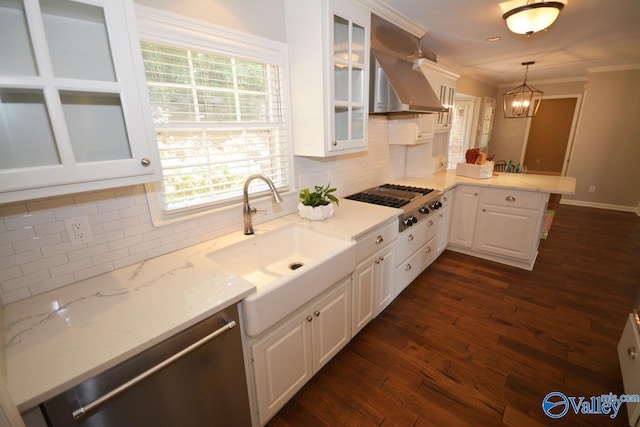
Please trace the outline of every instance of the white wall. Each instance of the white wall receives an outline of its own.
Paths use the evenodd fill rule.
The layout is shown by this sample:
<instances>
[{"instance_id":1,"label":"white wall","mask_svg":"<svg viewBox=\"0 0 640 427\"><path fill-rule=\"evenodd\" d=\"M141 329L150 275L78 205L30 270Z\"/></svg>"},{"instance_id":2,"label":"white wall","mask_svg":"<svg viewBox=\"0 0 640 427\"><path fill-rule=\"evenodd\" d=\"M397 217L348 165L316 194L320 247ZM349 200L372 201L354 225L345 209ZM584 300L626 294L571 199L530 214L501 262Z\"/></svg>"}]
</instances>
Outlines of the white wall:
<instances>
[{"instance_id":1,"label":"white wall","mask_svg":"<svg viewBox=\"0 0 640 427\"><path fill-rule=\"evenodd\" d=\"M575 136L575 145L572 152L567 174L576 178L577 183L575 196L563 196L563 201L575 204L634 211L640 206L640 124L640 69L590 73L586 78L571 82L549 83L529 83L544 92L544 96L583 94L581 112ZM507 90L500 87L498 101L499 111L496 115L489 151L496 154L496 159L520 160L526 136L527 119L505 119L502 113L502 93ZM596 193L587 191L590 185L596 185Z\"/></svg>"}]
</instances>

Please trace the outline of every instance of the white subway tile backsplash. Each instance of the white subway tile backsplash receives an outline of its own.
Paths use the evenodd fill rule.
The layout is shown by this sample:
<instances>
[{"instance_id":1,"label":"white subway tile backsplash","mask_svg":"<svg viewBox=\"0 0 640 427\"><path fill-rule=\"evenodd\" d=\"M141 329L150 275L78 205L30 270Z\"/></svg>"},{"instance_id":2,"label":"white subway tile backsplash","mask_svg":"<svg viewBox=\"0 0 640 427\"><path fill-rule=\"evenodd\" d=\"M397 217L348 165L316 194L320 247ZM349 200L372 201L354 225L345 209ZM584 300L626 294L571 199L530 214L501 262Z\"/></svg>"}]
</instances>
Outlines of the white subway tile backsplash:
<instances>
[{"instance_id":1,"label":"white subway tile backsplash","mask_svg":"<svg viewBox=\"0 0 640 427\"><path fill-rule=\"evenodd\" d=\"M27 240L36 237L35 231L33 227L26 227L21 229L15 230L6 231L0 234L0 244L12 243Z\"/></svg>"},{"instance_id":2,"label":"white subway tile backsplash","mask_svg":"<svg viewBox=\"0 0 640 427\"><path fill-rule=\"evenodd\" d=\"M93 236L94 238L92 242L88 243L88 247L102 243L106 243L117 240L122 239L126 236L125 235L122 229L117 229L112 231L99 233L94 232ZM93 227L91 231L96 231Z\"/></svg>"},{"instance_id":3,"label":"white subway tile backsplash","mask_svg":"<svg viewBox=\"0 0 640 427\"><path fill-rule=\"evenodd\" d=\"M44 255L44 257L48 257L70 252L81 249L86 248L86 244L77 245L73 247L68 240L65 232L65 237L66 237L62 243L52 246L41 248L42 255Z\"/></svg>"},{"instance_id":4,"label":"white subway tile backsplash","mask_svg":"<svg viewBox=\"0 0 640 427\"><path fill-rule=\"evenodd\" d=\"M66 254L62 254L52 257L44 258L40 260L26 263L21 265L21 269L24 274L28 274L39 271L49 269L49 268L69 263L69 258Z\"/></svg>"},{"instance_id":5,"label":"white subway tile backsplash","mask_svg":"<svg viewBox=\"0 0 640 427\"><path fill-rule=\"evenodd\" d=\"M0 206L0 294L4 305L90 277L130 265L242 229L242 215L239 207L208 214L195 219L159 227L153 227L143 184L127 187L56 197ZM330 183L341 197L403 176L406 148L387 144L388 128L387 118L371 116L369 120L369 148L367 153L359 153L323 159L296 157L294 162L297 175L293 180L292 194L285 195L285 202L276 206L267 198L252 200L252 207L267 209L269 214L254 215L254 224L259 224L274 217L296 211L298 201L297 189ZM94 238L92 242L74 246L70 245L63 219L87 215Z\"/></svg>"},{"instance_id":6,"label":"white subway tile backsplash","mask_svg":"<svg viewBox=\"0 0 640 427\"><path fill-rule=\"evenodd\" d=\"M53 267L49 269L51 277L53 278L66 275L84 269L91 267L93 264L91 258L83 258L78 260L70 262L64 265Z\"/></svg>"},{"instance_id":7,"label":"white subway tile backsplash","mask_svg":"<svg viewBox=\"0 0 640 427\"><path fill-rule=\"evenodd\" d=\"M58 233L39 237L34 237L30 239L14 242L13 244L15 252L18 253L40 248L50 246L56 245L62 242L62 236Z\"/></svg>"},{"instance_id":8,"label":"white subway tile backsplash","mask_svg":"<svg viewBox=\"0 0 640 427\"><path fill-rule=\"evenodd\" d=\"M36 272L20 276L20 277L2 281L1 287L3 292L9 292L48 280L51 276L49 274L48 270L42 270Z\"/></svg>"},{"instance_id":9,"label":"white subway tile backsplash","mask_svg":"<svg viewBox=\"0 0 640 427\"><path fill-rule=\"evenodd\" d=\"M32 295L35 295L49 291L75 282L77 280L73 274L68 274L63 276L53 278L31 285L26 288L20 289L28 292ZM12 301L6 301L3 293L3 302L8 303ZM9 296L10 299L14 296Z\"/></svg>"},{"instance_id":10,"label":"white subway tile backsplash","mask_svg":"<svg viewBox=\"0 0 640 427\"><path fill-rule=\"evenodd\" d=\"M126 197L110 200L99 202L97 204L98 210L101 212L105 212L122 209L134 207L135 205L135 200L130 196L126 196Z\"/></svg>"},{"instance_id":11,"label":"white subway tile backsplash","mask_svg":"<svg viewBox=\"0 0 640 427\"><path fill-rule=\"evenodd\" d=\"M128 248L122 248L117 250L112 250L106 253L98 255L91 257L92 263L96 265L102 264L107 262L111 262L117 259L123 258L129 256L129 252Z\"/></svg>"},{"instance_id":12,"label":"white subway tile backsplash","mask_svg":"<svg viewBox=\"0 0 640 427\"><path fill-rule=\"evenodd\" d=\"M33 261L37 260L42 259L43 255L42 255L41 251L36 249L37 250L33 250L3 257L0 258L0 269L8 268L13 266L21 265Z\"/></svg>"},{"instance_id":13,"label":"white subway tile backsplash","mask_svg":"<svg viewBox=\"0 0 640 427\"><path fill-rule=\"evenodd\" d=\"M68 257L69 261L74 262L82 259L91 257L102 254L106 254L109 250L109 245L105 243L97 245L88 247L84 247L80 249L69 252L66 256Z\"/></svg>"},{"instance_id":14,"label":"white subway tile backsplash","mask_svg":"<svg viewBox=\"0 0 640 427\"><path fill-rule=\"evenodd\" d=\"M88 216L93 215L98 213L98 207L94 204L86 204L84 205L76 205L69 207L65 207L54 209L56 219L61 220L81 216Z\"/></svg>"},{"instance_id":15,"label":"white subway tile backsplash","mask_svg":"<svg viewBox=\"0 0 640 427\"><path fill-rule=\"evenodd\" d=\"M114 221L106 222L102 224L104 232L108 232L120 229L123 229L139 225L139 221L138 217L134 216L135 217L130 217L116 220Z\"/></svg>"},{"instance_id":16,"label":"white subway tile backsplash","mask_svg":"<svg viewBox=\"0 0 640 427\"><path fill-rule=\"evenodd\" d=\"M55 216L52 211L42 211L32 214L28 214L6 218L4 222L8 230L12 230L21 229L27 227L32 227L36 225L50 223L56 221Z\"/></svg>"},{"instance_id":17,"label":"white subway tile backsplash","mask_svg":"<svg viewBox=\"0 0 640 427\"><path fill-rule=\"evenodd\" d=\"M4 243L6 244L0 244L0 257L3 257L11 255L15 253L12 244L8 243Z\"/></svg>"},{"instance_id":18,"label":"white subway tile backsplash","mask_svg":"<svg viewBox=\"0 0 640 427\"><path fill-rule=\"evenodd\" d=\"M117 240L112 241L108 243L108 250L114 251L122 248L126 248L137 245L145 241L142 235L138 234L133 236Z\"/></svg>"},{"instance_id":19,"label":"white subway tile backsplash","mask_svg":"<svg viewBox=\"0 0 640 427\"><path fill-rule=\"evenodd\" d=\"M61 233L66 233L66 227L64 221L57 221L49 223L37 225L33 227L35 232L36 236L45 236L50 234Z\"/></svg>"},{"instance_id":20,"label":"white subway tile backsplash","mask_svg":"<svg viewBox=\"0 0 640 427\"><path fill-rule=\"evenodd\" d=\"M8 268L0 270L0 281L4 281L22 276L24 274L20 266L13 266Z\"/></svg>"},{"instance_id":21,"label":"white subway tile backsplash","mask_svg":"<svg viewBox=\"0 0 640 427\"><path fill-rule=\"evenodd\" d=\"M2 291L2 301L4 305L24 299L28 298L33 295L35 295L38 293L31 293L28 287L24 287L13 291L8 292ZM58 287L65 285L55 286Z\"/></svg>"}]
</instances>

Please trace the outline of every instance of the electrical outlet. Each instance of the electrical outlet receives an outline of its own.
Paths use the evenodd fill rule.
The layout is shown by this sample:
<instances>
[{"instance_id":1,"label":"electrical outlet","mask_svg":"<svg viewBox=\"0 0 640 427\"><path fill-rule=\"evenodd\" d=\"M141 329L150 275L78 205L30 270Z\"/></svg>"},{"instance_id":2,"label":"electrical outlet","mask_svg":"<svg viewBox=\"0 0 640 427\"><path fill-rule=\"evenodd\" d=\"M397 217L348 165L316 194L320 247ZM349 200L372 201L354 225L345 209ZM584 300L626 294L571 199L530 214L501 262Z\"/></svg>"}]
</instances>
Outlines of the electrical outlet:
<instances>
[{"instance_id":1,"label":"electrical outlet","mask_svg":"<svg viewBox=\"0 0 640 427\"><path fill-rule=\"evenodd\" d=\"M71 245L76 245L93 241L93 237L91 231L90 225L87 216L81 216L79 217L69 218L65 220L66 229L70 240Z\"/></svg>"},{"instance_id":2,"label":"electrical outlet","mask_svg":"<svg viewBox=\"0 0 640 427\"><path fill-rule=\"evenodd\" d=\"M588 190L591 194L592 193L596 192L596 186L594 185L590 185Z\"/></svg>"}]
</instances>

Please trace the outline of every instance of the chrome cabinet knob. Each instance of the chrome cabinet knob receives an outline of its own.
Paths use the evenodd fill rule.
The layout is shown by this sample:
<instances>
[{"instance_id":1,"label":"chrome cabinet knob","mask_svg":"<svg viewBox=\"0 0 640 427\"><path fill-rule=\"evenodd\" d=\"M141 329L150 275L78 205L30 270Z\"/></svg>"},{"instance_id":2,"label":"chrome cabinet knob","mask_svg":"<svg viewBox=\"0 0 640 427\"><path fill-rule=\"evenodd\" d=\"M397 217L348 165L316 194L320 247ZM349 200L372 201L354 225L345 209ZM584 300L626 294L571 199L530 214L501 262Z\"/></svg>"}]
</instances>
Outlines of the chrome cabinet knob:
<instances>
[{"instance_id":1,"label":"chrome cabinet knob","mask_svg":"<svg viewBox=\"0 0 640 427\"><path fill-rule=\"evenodd\" d=\"M509 202L514 202L516 201L515 197L511 196L508 196L504 199Z\"/></svg>"},{"instance_id":2,"label":"chrome cabinet knob","mask_svg":"<svg viewBox=\"0 0 640 427\"><path fill-rule=\"evenodd\" d=\"M635 359L637 356L637 351L635 346L628 348L627 352L628 356L632 359Z\"/></svg>"},{"instance_id":3,"label":"chrome cabinet knob","mask_svg":"<svg viewBox=\"0 0 640 427\"><path fill-rule=\"evenodd\" d=\"M412 268L411 264L407 264L405 267L405 270L408 271L412 269Z\"/></svg>"},{"instance_id":4,"label":"chrome cabinet knob","mask_svg":"<svg viewBox=\"0 0 640 427\"><path fill-rule=\"evenodd\" d=\"M411 234L410 233L407 237L408 242L409 241L412 241L414 238L415 237Z\"/></svg>"},{"instance_id":5,"label":"chrome cabinet knob","mask_svg":"<svg viewBox=\"0 0 640 427\"><path fill-rule=\"evenodd\" d=\"M309 314L307 317L306 315L306 319L309 323L310 322L313 320L311 316Z\"/></svg>"},{"instance_id":6,"label":"chrome cabinet knob","mask_svg":"<svg viewBox=\"0 0 640 427\"><path fill-rule=\"evenodd\" d=\"M141 159L141 165L144 167L149 167L151 163L150 159L145 157Z\"/></svg>"},{"instance_id":7,"label":"chrome cabinet knob","mask_svg":"<svg viewBox=\"0 0 640 427\"><path fill-rule=\"evenodd\" d=\"M375 241L376 244L379 244L383 242L384 240L382 236L378 235Z\"/></svg>"},{"instance_id":8,"label":"chrome cabinet knob","mask_svg":"<svg viewBox=\"0 0 640 427\"><path fill-rule=\"evenodd\" d=\"M318 317L320 314L321 313L317 310L315 310L313 314L314 314L314 316Z\"/></svg>"}]
</instances>

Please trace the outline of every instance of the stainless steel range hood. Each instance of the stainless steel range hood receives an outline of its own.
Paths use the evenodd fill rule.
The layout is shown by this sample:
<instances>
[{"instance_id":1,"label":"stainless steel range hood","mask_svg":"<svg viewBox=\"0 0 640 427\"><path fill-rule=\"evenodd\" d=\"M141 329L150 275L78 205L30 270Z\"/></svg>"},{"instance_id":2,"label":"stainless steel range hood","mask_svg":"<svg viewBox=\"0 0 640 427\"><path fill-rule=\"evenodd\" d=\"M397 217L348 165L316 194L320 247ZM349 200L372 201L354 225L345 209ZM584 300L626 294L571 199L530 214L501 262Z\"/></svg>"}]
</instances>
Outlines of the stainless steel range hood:
<instances>
[{"instance_id":1,"label":"stainless steel range hood","mask_svg":"<svg viewBox=\"0 0 640 427\"><path fill-rule=\"evenodd\" d=\"M370 114L419 113L435 113L447 111L438 98L417 64L424 59L419 39L376 15L372 14L371 39L370 110Z\"/></svg>"}]
</instances>

